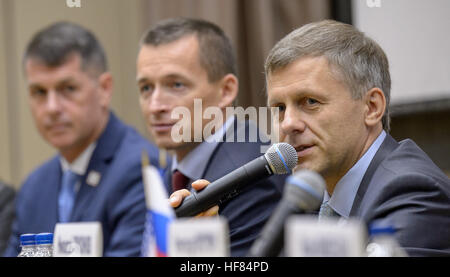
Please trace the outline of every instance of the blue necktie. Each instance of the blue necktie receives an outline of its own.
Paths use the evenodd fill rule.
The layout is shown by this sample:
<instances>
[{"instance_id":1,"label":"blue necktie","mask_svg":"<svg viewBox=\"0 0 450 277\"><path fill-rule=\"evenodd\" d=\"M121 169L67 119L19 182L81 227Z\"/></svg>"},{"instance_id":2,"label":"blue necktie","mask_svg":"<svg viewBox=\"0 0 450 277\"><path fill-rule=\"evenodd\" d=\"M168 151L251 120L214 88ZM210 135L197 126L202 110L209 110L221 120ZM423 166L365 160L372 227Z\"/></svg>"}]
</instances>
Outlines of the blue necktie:
<instances>
[{"instance_id":1,"label":"blue necktie","mask_svg":"<svg viewBox=\"0 0 450 277\"><path fill-rule=\"evenodd\" d=\"M59 209L59 222L69 222L71 214L75 199L75 185L78 179L78 175L73 172L67 169L63 174L62 179L62 184L61 189L59 195L58 203Z\"/></svg>"}]
</instances>

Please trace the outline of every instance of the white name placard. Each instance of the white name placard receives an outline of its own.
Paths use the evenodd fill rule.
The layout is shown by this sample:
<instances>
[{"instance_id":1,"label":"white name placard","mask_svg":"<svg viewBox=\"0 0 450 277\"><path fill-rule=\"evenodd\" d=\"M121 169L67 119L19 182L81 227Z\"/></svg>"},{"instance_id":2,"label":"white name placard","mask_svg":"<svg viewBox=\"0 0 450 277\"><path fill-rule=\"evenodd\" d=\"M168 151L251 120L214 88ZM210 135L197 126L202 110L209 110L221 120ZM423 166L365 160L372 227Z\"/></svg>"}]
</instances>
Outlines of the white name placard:
<instances>
[{"instance_id":1,"label":"white name placard","mask_svg":"<svg viewBox=\"0 0 450 277\"><path fill-rule=\"evenodd\" d=\"M295 257L356 257L365 256L365 247L367 243L367 231L365 225L360 221L349 219L351 220L326 219L318 222L317 217L296 215L289 218L286 223L285 234L285 251L286 256Z\"/></svg>"},{"instance_id":2,"label":"white name placard","mask_svg":"<svg viewBox=\"0 0 450 277\"><path fill-rule=\"evenodd\" d=\"M168 255L171 257L228 257L230 252L229 239L229 232L228 223L226 219L219 216L214 217L204 218L183 218L174 220L169 226L168 247Z\"/></svg>"},{"instance_id":3,"label":"white name placard","mask_svg":"<svg viewBox=\"0 0 450 277\"><path fill-rule=\"evenodd\" d=\"M97 222L75 222L73 223L57 223L54 230L53 251L53 257L101 257L103 253L103 236L101 223Z\"/></svg>"}]
</instances>

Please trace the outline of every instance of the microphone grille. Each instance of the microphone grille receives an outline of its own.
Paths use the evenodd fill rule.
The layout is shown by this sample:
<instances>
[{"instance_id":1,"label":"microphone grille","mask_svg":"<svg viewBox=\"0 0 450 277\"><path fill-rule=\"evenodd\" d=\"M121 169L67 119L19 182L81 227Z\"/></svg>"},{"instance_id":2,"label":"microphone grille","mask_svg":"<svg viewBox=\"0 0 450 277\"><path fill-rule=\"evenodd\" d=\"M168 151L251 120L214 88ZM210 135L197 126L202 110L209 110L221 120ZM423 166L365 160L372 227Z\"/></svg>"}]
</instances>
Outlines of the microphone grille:
<instances>
[{"instance_id":1,"label":"microphone grille","mask_svg":"<svg viewBox=\"0 0 450 277\"><path fill-rule=\"evenodd\" d=\"M325 180L317 173L313 171L309 170L303 169L290 176L286 181L284 196L293 201L299 205L306 211L312 211L318 209L322 203L325 189Z\"/></svg>"},{"instance_id":2,"label":"microphone grille","mask_svg":"<svg viewBox=\"0 0 450 277\"><path fill-rule=\"evenodd\" d=\"M286 174L290 172L297 164L298 160L297 153L294 147L287 143L276 143L270 147L264 155L272 169L275 174Z\"/></svg>"}]
</instances>

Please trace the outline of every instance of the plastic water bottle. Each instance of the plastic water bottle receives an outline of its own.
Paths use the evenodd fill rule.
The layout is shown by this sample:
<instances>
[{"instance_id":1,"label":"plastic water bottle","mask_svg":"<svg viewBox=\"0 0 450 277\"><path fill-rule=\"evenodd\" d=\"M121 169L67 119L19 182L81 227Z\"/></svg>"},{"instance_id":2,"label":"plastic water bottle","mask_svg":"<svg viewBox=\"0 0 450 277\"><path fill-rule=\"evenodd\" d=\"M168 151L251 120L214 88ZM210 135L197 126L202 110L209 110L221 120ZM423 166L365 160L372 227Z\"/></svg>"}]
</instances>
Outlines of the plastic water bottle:
<instances>
[{"instance_id":1,"label":"plastic water bottle","mask_svg":"<svg viewBox=\"0 0 450 277\"><path fill-rule=\"evenodd\" d=\"M19 254L18 253L18 257L34 257L36 248L35 246L36 244L35 237L37 235L33 234L22 234L20 237L20 242L21 250Z\"/></svg>"},{"instance_id":2,"label":"plastic water bottle","mask_svg":"<svg viewBox=\"0 0 450 277\"><path fill-rule=\"evenodd\" d=\"M36 242L36 251L34 257L52 257L53 255L53 234L51 233L39 233L41 234L37 234L35 238Z\"/></svg>"},{"instance_id":3,"label":"plastic water bottle","mask_svg":"<svg viewBox=\"0 0 450 277\"><path fill-rule=\"evenodd\" d=\"M369 229L371 238L370 242L367 246L366 251L368 257L407 257L406 253L399 244L395 238L395 230L392 225L384 225L372 224Z\"/></svg>"}]
</instances>

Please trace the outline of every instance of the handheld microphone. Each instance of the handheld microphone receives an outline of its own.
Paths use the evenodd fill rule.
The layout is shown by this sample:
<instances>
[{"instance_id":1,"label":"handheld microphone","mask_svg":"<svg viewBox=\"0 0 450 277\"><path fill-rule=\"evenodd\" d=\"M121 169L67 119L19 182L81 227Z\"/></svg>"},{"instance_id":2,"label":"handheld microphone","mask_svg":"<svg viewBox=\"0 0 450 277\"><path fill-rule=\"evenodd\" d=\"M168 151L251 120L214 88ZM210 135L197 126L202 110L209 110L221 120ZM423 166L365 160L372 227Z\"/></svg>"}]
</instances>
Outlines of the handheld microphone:
<instances>
[{"instance_id":1,"label":"handheld microphone","mask_svg":"<svg viewBox=\"0 0 450 277\"><path fill-rule=\"evenodd\" d=\"M248 256L255 257L268 257L277 256L280 252L284 244L284 226L288 217L293 214L299 214L313 211L319 208L322 202L325 188L325 181L320 175L313 171L306 170L302 170L287 178L282 200L273 213L261 232L260 236L253 244L249 252Z\"/></svg>"},{"instance_id":2,"label":"handheld microphone","mask_svg":"<svg viewBox=\"0 0 450 277\"><path fill-rule=\"evenodd\" d=\"M264 155L253 160L213 182L199 192L192 192L192 194L184 199L180 206L175 209L175 214L179 217L185 217L194 216L200 213L237 195L237 190L241 189L255 181L276 174L288 174L297 164L298 157L295 149L290 144L284 143L278 143L271 146Z\"/></svg>"}]
</instances>

